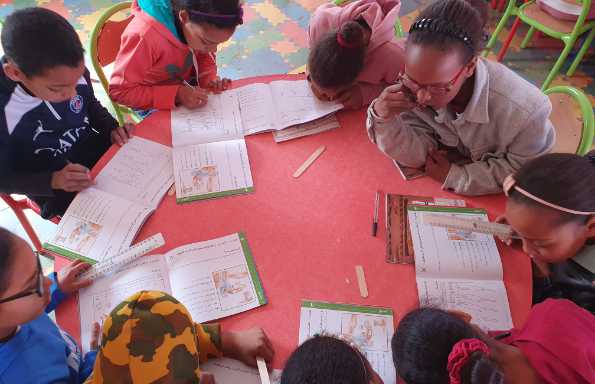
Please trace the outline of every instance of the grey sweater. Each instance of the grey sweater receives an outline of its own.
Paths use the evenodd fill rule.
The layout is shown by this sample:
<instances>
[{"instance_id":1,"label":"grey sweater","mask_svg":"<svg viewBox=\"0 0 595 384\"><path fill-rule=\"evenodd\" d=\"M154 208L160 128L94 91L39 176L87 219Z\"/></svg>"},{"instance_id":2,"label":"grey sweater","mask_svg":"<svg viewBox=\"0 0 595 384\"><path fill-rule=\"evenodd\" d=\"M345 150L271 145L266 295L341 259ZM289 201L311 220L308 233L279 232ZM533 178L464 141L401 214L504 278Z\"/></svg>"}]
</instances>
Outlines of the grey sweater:
<instances>
[{"instance_id":1,"label":"grey sweater","mask_svg":"<svg viewBox=\"0 0 595 384\"><path fill-rule=\"evenodd\" d=\"M373 111L374 101L368 110L367 128L371 140L388 156L406 167L423 168L429 150L438 147L438 143L455 148L463 155L471 160L470 164L460 165L452 164L442 188L464 195L477 195L501 192L504 178L517 170L526 162L550 151L555 143L555 130L549 119L552 107L549 99L537 88L503 65L480 58L477 63L473 94L463 114L455 114L446 108L436 111L426 108L405 112L390 120L379 119Z\"/></svg>"}]
</instances>

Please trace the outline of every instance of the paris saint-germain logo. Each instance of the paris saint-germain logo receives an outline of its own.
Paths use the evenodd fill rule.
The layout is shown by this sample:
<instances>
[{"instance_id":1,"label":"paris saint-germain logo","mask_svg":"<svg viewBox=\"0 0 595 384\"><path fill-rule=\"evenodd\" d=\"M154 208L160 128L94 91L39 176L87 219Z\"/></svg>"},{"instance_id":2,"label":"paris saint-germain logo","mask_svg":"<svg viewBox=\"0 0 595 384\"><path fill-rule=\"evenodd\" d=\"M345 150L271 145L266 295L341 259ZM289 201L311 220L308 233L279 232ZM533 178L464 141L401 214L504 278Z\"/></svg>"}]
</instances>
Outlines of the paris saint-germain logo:
<instances>
[{"instance_id":1,"label":"paris saint-germain logo","mask_svg":"<svg viewBox=\"0 0 595 384\"><path fill-rule=\"evenodd\" d=\"M83 107L83 98L79 95L77 95L72 98L71 99L69 104L71 111L77 114L80 113Z\"/></svg>"}]
</instances>

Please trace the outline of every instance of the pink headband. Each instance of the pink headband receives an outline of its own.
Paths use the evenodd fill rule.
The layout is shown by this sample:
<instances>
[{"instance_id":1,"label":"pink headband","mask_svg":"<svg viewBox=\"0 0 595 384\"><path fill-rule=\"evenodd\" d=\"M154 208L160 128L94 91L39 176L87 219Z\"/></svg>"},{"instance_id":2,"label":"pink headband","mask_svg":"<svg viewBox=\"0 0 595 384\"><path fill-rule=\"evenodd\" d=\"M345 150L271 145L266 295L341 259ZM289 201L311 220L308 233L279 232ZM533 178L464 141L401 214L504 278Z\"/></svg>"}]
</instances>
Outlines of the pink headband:
<instances>
[{"instance_id":1,"label":"pink headband","mask_svg":"<svg viewBox=\"0 0 595 384\"><path fill-rule=\"evenodd\" d=\"M554 209L564 212L577 215L583 215L587 216L591 215L595 215L595 212L578 211L566 208L560 206L546 201L536 196L525 190L517 185L515 180L512 175L506 177L503 183L503 189L506 196L509 197L511 191L514 187L514 190L535 201L541 204Z\"/></svg>"},{"instance_id":2,"label":"pink headband","mask_svg":"<svg viewBox=\"0 0 595 384\"><path fill-rule=\"evenodd\" d=\"M466 364L473 353L479 351L489 356L489 348L484 342L476 338L471 338L469 339L463 339L457 342L453 347L448 357L447 369L449 374L450 384L461 384L461 376L460 372L462 368Z\"/></svg>"}]
</instances>

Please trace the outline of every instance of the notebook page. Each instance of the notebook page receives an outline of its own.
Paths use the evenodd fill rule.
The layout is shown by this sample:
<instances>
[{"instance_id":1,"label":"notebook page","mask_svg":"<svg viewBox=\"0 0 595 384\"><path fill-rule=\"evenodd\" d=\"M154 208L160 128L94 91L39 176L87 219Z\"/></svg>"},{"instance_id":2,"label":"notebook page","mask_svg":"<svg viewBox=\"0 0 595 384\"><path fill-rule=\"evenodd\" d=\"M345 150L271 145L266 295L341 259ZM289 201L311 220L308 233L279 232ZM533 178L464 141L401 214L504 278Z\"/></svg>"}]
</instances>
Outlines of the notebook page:
<instances>
[{"instance_id":1,"label":"notebook page","mask_svg":"<svg viewBox=\"0 0 595 384\"><path fill-rule=\"evenodd\" d=\"M236 194L253 192L253 183L245 140L241 139L178 147L173 148L173 164L177 202L181 203Z\"/></svg>"},{"instance_id":2,"label":"notebook page","mask_svg":"<svg viewBox=\"0 0 595 384\"><path fill-rule=\"evenodd\" d=\"M465 312L472 317L472 322L485 330L508 330L513 327L507 294L503 281L442 279L422 278L418 277L417 282L420 306L432 306L447 310L456 310Z\"/></svg>"},{"instance_id":3,"label":"notebook page","mask_svg":"<svg viewBox=\"0 0 595 384\"><path fill-rule=\"evenodd\" d=\"M166 258L170 272L170 281L173 295L186 306L195 322L206 322L246 311L266 303L264 292L245 238L240 234L234 234L215 239L191 244L174 249L166 254Z\"/></svg>"},{"instance_id":4,"label":"notebook page","mask_svg":"<svg viewBox=\"0 0 595 384\"><path fill-rule=\"evenodd\" d=\"M209 94L208 103L203 107L191 110L181 107L175 109L171 111L171 118L172 140L173 147L195 144L199 144L239 138L243 138L242 126L239 107L236 95L231 92L224 92L220 94Z\"/></svg>"},{"instance_id":5,"label":"notebook page","mask_svg":"<svg viewBox=\"0 0 595 384\"><path fill-rule=\"evenodd\" d=\"M393 313L391 309L385 308L370 307L309 301L303 301L301 306L300 317L299 344L304 342L317 334L328 333L335 336L339 336L357 345L359 350L366 356L372 367L380 376L385 384L396 384L396 373L392 357L391 346L391 340L394 332Z\"/></svg>"},{"instance_id":6,"label":"notebook page","mask_svg":"<svg viewBox=\"0 0 595 384\"><path fill-rule=\"evenodd\" d=\"M94 263L114 255L130 247L139 230L153 210L147 207L131 202L116 195L107 193L95 188L89 188L78 193L61 219L53 239L44 244L44 248L72 259L82 259Z\"/></svg>"},{"instance_id":7,"label":"notebook page","mask_svg":"<svg viewBox=\"0 0 595 384\"><path fill-rule=\"evenodd\" d=\"M269 85L261 83L256 83L228 91L234 94L237 98L239 106L244 136L247 135L276 129L274 124L277 112L276 103L273 99Z\"/></svg>"},{"instance_id":8,"label":"notebook page","mask_svg":"<svg viewBox=\"0 0 595 384\"><path fill-rule=\"evenodd\" d=\"M157 206L173 182L173 170L171 148L155 142L139 137L133 137L121 148L95 178L95 188L114 194L134 202L153 207Z\"/></svg>"},{"instance_id":9,"label":"notebook page","mask_svg":"<svg viewBox=\"0 0 595 384\"><path fill-rule=\"evenodd\" d=\"M91 338L92 323L96 322L101 323L118 304L137 292L143 290L156 290L171 293L167 268L163 255L152 255L150 256L143 256L114 273L97 279L92 285L79 291L79 308L81 327L81 343L85 354L89 349Z\"/></svg>"},{"instance_id":10,"label":"notebook page","mask_svg":"<svg viewBox=\"0 0 595 384\"><path fill-rule=\"evenodd\" d=\"M477 280L502 280L503 276L500 256L493 236L479 233L454 230L448 228L434 227L423 223L424 214L455 215L471 219L488 220L486 214L481 210L469 208L424 207L408 206L408 218L411 231L415 255L416 274L421 277L470 279Z\"/></svg>"},{"instance_id":11,"label":"notebook page","mask_svg":"<svg viewBox=\"0 0 595 384\"><path fill-rule=\"evenodd\" d=\"M290 126L311 121L327 115L343 108L342 104L335 102L326 102L318 100L312 92L308 83L306 80L291 81L281 80L270 83L273 98L276 102L278 119L276 122L276 129L283 129Z\"/></svg>"}]
</instances>

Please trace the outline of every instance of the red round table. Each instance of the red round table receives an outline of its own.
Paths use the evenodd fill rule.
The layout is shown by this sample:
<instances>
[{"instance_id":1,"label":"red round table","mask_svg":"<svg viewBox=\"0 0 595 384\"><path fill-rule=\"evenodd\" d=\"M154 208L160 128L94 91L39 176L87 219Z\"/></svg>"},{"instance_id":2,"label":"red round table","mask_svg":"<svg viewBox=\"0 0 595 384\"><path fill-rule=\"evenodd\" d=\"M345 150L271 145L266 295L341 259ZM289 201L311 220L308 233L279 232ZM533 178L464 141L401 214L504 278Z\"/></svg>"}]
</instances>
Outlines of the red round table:
<instances>
[{"instance_id":1,"label":"red round table","mask_svg":"<svg viewBox=\"0 0 595 384\"><path fill-rule=\"evenodd\" d=\"M457 196L442 190L438 183L428 178L405 182L390 160L368 140L365 125L365 110L338 112L341 128L277 145L268 133L246 137L255 192L250 194L177 205L174 196L166 196L156 211L145 224L136 240L140 240L159 232L163 233L167 244L158 251L162 253L181 245L210 239L241 231L246 234L269 302L265 306L221 320L224 329L242 329L259 326L264 328L276 348L274 367L281 367L298 342L300 304L302 299L390 307L394 310L396 323L410 310L418 306L414 266L386 264L385 253L384 208L379 211L380 222L377 238L370 235L375 192L456 198ZM514 323L517 327L525 321L531 302L531 275L530 260L522 253L498 243L504 270L504 278ZM171 146L170 113L161 111L153 114L138 126L137 135ZM60 306L56 317L60 325L79 340L80 330L76 300L72 298ZM491 219L504 211L505 198L501 195L465 199L469 206L487 208ZM311 153L321 145L326 145L326 152L297 180L291 176ZM355 271L355 265L363 265L369 292L369 298L360 297ZM234 82L235 86L281 79L295 79L295 76L282 75L248 79ZM113 147L102 159L93 172L100 170L118 149ZM57 258L56 269L66 264L66 260Z\"/></svg>"}]
</instances>

